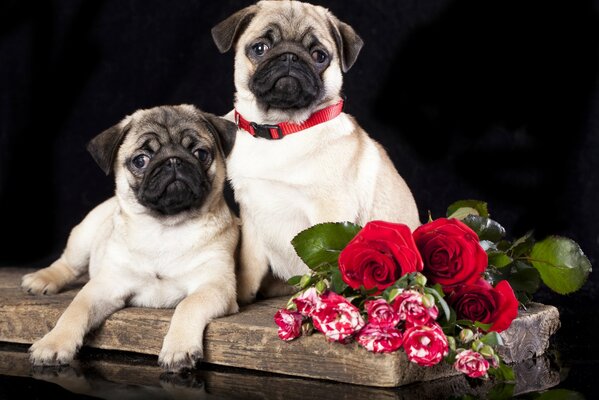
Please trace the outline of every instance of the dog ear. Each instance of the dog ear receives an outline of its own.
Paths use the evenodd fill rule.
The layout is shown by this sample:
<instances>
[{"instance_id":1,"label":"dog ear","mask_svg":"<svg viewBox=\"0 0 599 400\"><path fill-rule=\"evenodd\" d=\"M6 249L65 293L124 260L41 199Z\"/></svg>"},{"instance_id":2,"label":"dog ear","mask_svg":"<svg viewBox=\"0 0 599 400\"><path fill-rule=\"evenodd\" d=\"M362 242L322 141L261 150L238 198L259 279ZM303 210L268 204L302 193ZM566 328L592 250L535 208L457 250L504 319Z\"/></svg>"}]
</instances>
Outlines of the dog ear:
<instances>
[{"instance_id":1,"label":"dog ear","mask_svg":"<svg viewBox=\"0 0 599 400\"><path fill-rule=\"evenodd\" d=\"M231 49L231 48L247 26L256 13L256 6L252 5L236 12L212 28L211 33L214 41L218 49L221 53L224 53Z\"/></svg>"},{"instance_id":2,"label":"dog ear","mask_svg":"<svg viewBox=\"0 0 599 400\"><path fill-rule=\"evenodd\" d=\"M87 148L88 151L106 175L109 175L112 170L117 151L125 136L131 126L131 122L125 119L118 124L107 129L95 137L88 143Z\"/></svg>"},{"instance_id":3,"label":"dog ear","mask_svg":"<svg viewBox=\"0 0 599 400\"><path fill-rule=\"evenodd\" d=\"M233 148L235 142L237 130L237 125L234 123L224 118L208 113L204 113L203 115L206 120L208 127L212 134L216 143L222 154L224 159L228 156Z\"/></svg>"},{"instance_id":4,"label":"dog ear","mask_svg":"<svg viewBox=\"0 0 599 400\"><path fill-rule=\"evenodd\" d=\"M352 67L358 56L364 43L360 36L357 34L351 26L339 20L335 17L331 15L331 29L339 51L342 70L345 73Z\"/></svg>"}]
</instances>

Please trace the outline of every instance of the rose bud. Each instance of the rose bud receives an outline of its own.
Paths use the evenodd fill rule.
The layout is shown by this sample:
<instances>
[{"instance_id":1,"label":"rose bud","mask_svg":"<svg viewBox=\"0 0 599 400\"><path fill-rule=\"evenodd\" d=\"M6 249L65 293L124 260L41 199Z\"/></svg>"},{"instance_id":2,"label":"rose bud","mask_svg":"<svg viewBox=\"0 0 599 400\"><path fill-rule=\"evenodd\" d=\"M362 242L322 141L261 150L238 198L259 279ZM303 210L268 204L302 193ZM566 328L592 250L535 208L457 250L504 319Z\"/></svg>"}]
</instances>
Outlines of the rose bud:
<instances>
[{"instance_id":1,"label":"rose bud","mask_svg":"<svg viewBox=\"0 0 599 400\"><path fill-rule=\"evenodd\" d=\"M452 336L448 336L447 338L449 347L452 351L456 351L456 341L454 337Z\"/></svg>"},{"instance_id":2,"label":"rose bud","mask_svg":"<svg viewBox=\"0 0 599 400\"><path fill-rule=\"evenodd\" d=\"M488 345L484 345L479 351L485 358L492 358L494 354L494 351L492 347Z\"/></svg>"},{"instance_id":3,"label":"rose bud","mask_svg":"<svg viewBox=\"0 0 599 400\"><path fill-rule=\"evenodd\" d=\"M422 273L418 272L415 274L414 281L415 283L420 286L423 287L425 286L427 282L427 278Z\"/></svg>"},{"instance_id":4,"label":"rose bud","mask_svg":"<svg viewBox=\"0 0 599 400\"><path fill-rule=\"evenodd\" d=\"M422 303L426 308L430 308L434 306L435 306L435 301L434 297L430 294L426 294L422 296Z\"/></svg>"},{"instance_id":5,"label":"rose bud","mask_svg":"<svg viewBox=\"0 0 599 400\"><path fill-rule=\"evenodd\" d=\"M467 343L474 339L474 334L472 330L468 329L464 329L460 332L459 336L460 340L462 343Z\"/></svg>"}]
</instances>

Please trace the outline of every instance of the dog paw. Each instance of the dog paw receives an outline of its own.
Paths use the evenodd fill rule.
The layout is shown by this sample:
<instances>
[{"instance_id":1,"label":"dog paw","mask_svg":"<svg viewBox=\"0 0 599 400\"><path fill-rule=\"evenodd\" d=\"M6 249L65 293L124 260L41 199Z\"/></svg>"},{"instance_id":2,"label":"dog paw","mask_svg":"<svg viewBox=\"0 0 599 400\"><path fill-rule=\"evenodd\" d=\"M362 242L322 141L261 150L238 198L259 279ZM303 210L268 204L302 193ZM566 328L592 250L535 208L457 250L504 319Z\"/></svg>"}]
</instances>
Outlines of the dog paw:
<instances>
[{"instance_id":1,"label":"dog paw","mask_svg":"<svg viewBox=\"0 0 599 400\"><path fill-rule=\"evenodd\" d=\"M36 342L29 348L30 360L34 366L57 366L70 364L74 358L80 345L80 344L67 340L61 337L56 337L50 333L43 338Z\"/></svg>"},{"instance_id":2,"label":"dog paw","mask_svg":"<svg viewBox=\"0 0 599 400\"><path fill-rule=\"evenodd\" d=\"M165 370L169 372L180 372L186 370L193 369L198 361L203 358L203 352L201 346L193 346L185 350L176 350L172 351L167 349L164 346L160 353L158 361L160 366Z\"/></svg>"},{"instance_id":3,"label":"dog paw","mask_svg":"<svg viewBox=\"0 0 599 400\"><path fill-rule=\"evenodd\" d=\"M33 273L27 274L23 276L21 286L27 293L34 294L41 294L45 295L50 294L56 294L61 288L60 284L57 282L53 273L46 270L46 268Z\"/></svg>"}]
</instances>

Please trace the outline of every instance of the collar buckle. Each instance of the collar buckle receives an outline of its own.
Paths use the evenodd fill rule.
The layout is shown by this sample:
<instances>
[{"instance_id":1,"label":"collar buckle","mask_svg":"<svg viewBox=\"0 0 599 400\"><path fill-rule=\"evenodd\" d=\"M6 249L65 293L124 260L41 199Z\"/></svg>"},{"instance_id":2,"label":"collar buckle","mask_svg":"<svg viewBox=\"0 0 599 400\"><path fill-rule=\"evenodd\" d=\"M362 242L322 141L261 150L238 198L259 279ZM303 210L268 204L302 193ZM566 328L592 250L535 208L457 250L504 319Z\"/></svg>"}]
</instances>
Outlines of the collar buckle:
<instances>
[{"instance_id":1,"label":"collar buckle","mask_svg":"<svg viewBox=\"0 0 599 400\"><path fill-rule=\"evenodd\" d=\"M258 124L254 122L250 122L249 124L253 130L255 136L261 137L267 139L276 139L274 140L282 139L284 136L281 127L278 125L262 124ZM272 130L277 130L275 135Z\"/></svg>"}]
</instances>

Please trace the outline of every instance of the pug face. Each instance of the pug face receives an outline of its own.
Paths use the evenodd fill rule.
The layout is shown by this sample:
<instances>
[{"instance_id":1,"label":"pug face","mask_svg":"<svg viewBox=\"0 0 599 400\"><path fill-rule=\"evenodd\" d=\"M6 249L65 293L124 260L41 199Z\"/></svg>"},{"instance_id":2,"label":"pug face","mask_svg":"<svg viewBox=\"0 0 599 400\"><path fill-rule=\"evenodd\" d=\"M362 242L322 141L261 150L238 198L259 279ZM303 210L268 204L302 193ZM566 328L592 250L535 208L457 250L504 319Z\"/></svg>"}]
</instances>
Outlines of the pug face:
<instances>
[{"instance_id":1,"label":"pug face","mask_svg":"<svg viewBox=\"0 0 599 400\"><path fill-rule=\"evenodd\" d=\"M263 112L274 111L292 112L316 109L318 105L337 98L340 94L342 83L342 72L346 72L354 63L362 46L362 41L350 26L340 21L325 8L297 1L261 1L234 14L213 28L212 35L220 51L224 52L235 46L235 83L238 101L255 101Z\"/></svg>"},{"instance_id":2,"label":"pug face","mask_svg":"<svg viewBox=\"0 0 599 400\"><path fill-rule=\"evenodd\" d=\"M210 114L202 112L190 105L165 106L144 110L139 110L99 135L90 142L88 149L94 158L107 174L114 170L116 183L116 194L122 201L132 207L157 217L166 217L188 212L199 212L221 196L225 177L225 157L232 148L236 129L235 124Z\"/></svg>"}]
</instances>

